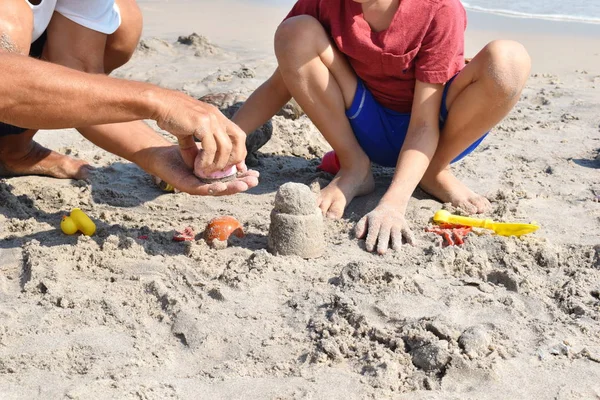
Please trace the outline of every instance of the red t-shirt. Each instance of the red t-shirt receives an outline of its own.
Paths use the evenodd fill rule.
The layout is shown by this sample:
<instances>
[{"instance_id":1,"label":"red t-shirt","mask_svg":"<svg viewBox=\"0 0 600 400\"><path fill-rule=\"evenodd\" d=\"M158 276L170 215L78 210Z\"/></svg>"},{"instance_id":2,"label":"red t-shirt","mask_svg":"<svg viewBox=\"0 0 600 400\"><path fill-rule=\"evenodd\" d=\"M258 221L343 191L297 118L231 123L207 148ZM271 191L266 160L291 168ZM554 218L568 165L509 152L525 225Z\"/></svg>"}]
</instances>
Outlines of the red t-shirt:
<instances>
[{"instance_id":1,"label":"red t-shirt","mask_svg":"<svg viewBox=\"0 0 600 400\"><path fill-rule=\"evenodd\" d=\"M399 6L388 29L380 32L373 32L363 16L361 4L351 0L299 0L285 19L300 15L310 15L320 21L339 49L346 56L357 75L364 83L381 105L399 112L411 112L416 79L428 83L445 83L464 67L464 32L466 28L466 12L459 0L401 0Z\"/></svg>"}]
</instances>

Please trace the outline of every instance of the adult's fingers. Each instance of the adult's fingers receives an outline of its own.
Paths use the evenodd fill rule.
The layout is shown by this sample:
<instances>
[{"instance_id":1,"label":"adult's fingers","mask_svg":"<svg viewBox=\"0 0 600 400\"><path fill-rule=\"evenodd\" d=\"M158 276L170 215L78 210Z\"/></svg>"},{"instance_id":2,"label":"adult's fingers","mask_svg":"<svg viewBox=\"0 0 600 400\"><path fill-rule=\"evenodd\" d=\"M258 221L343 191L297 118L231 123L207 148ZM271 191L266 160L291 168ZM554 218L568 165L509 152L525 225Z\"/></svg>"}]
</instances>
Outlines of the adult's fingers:
<instances>
[{"instance_id":1,"label":"adult's fingers","mask_svg":"<svg viewBox=\"0 0 600 400\"><path fill-rule=\"evenodd\" d=\"M244 176L242 176L233 181L227 182L217 182L210 184L205 184L198 180L189 180L176 187L180 190L193 195L208 196L221 196L230 195L243 192L258 185L258 178L255 174Z\"/></svg>"},{"instance_id":2,"label":"adult's fingers","mask_svg":"<svg viewBox=\"0 0 600 400\"><path fill-rule=\"evenodd\" d=\"M243 175L239 177L238 177L236 181L240 182L244 182L249 188L253 188L259 184L259 177L258 172L254 171L253 170L253 174L248 173L247 175Z\"/></svg>"},{"instance_id":3,"label":"adult's fingers","mask_svg":"<svg viewBox=\"0 0 600 400\"><path fill-rule=\"evenodd\" d=\"M217 171L214 167L214 162L217 150L217 144L213 134L212 128L210 126L208 130L204 129L200 136L201 143L202 149L198 155L194 168L195 175L202 175L203 173L207 173ZM211 116L210 119L214 119L214 116Z\"/></svg>"},{"instance_id":4,"label":"adult's fingers","mask_svg":"<svg viewBox=\"0 0 600 400\"><path fill-rule=\"evenodd\" d=\"M198 149L197 145L192 136L185 136L187 137L178 138L179 149L181 154L182 159L188 168L193 169L194 167L195 161L198 154Z\"/></svg>"},{"instance_id":5,"label":"adult's fingers","mask_svg":"<svg viewBox=\"0 0 600 400\"><path fill-rule=\"evenodd\" d=\"M258 178L260 177L260 173L258 171L254 170L247 170L247 171L240 173L237 174L237 178L250 177L254 177Z\"/></svg>"},{"instance_id":6,"label":"adult's fingers","mask_svg":"<svg viewBox=\"0 0 600 400\"><path fill-rule=\"evenodd\" d=\"M220 171L231 165L230 161L232 149L232 142L230 138L227 134L225 128L218 122L217 118L212 115L211 114L213 124L213 137L215 138L216 148L216 152L213 165L214 170Z\"/></svg>"},{"instance_id":7,"label":"adult's fingers","mask_svg":"<svg viewBox=\"0 0 600 400\"><path fill-rule=\"evenodd\" d=\"M239 174L240 173L244 173L244 172L248 171L248 168L245 162L246 161L243 161L236 164L236 168Z\"/></svg>"},{"instance_id":8,"label":"adult's fingers","mask_svg":"<svg viewBox=\"0 0 600 400\"><path fill-rule=\"evenodd\" d=\"M194 195L213 196L222 196L231 195L246 191L250 188L255 186L258 184L258 180L254 177L250 177L225 183L217 183L201 186L188 192L189 193Z\"/></svg>"},{"instance_id":9,"label":"adult's fingers","mask_svg":"<svg viewBox=\"0 0 600 400\"><path fill-rule=\"evenodd\" d=\"M229 162L231 164L236 164L244 161L246 157L247 153L246 145L245 143L247 134L238 126L234 123L228 119L224 117L224 121L223 121L227 135L228 135L232 145Z\"/></svg>"}]
</instances>

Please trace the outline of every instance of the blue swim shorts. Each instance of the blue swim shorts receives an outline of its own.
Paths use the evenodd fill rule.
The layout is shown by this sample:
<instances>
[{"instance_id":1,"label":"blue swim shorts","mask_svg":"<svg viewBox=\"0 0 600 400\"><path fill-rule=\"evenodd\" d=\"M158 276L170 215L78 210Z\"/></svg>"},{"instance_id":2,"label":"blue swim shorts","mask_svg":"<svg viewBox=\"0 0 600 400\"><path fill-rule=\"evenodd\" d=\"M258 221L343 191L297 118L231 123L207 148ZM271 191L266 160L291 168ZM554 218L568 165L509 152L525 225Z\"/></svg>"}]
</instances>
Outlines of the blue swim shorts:
<instances>
[{"instance_id":1,"label":"blue swim shorts","mask_svg":"<svg viewBox=\"0 0 600 400\"><path fill-rule=\"evenodd\" d=\"M361 80L359 80L353 103L346 113L355 135L359 143L372 162L387 167L395 167L402 146L406 136L410 120L410 113L400 113L384 107L377 102ZM447 93L454 77L445 85L441 104L439 118L440 130L442 129L449 113L446 104ZM457 162L472 152L483 140L487 136L488 132L471 145L453 160L452 163Z\"/></svg>"}]
</instances>

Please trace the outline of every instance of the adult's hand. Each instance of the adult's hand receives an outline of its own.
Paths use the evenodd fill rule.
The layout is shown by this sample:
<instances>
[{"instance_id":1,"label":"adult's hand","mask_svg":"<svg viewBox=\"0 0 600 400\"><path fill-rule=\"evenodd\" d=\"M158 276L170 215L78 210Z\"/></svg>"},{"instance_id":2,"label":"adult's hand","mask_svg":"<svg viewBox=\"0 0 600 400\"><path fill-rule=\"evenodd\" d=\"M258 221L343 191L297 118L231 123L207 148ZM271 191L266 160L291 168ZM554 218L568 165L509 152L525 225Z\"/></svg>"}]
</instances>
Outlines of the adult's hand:
<instances>
[{"instance_id":1,"label":"adult's hand","mask_svg":"<svg viewBox=\"0 0 600 400\"><path fill-rule=\"evenodd\" d=\"M195 195L203 195L218 196L229 195L245 191L257 185L258 181L259 173L253 170L248 170L243 162L238 164L238 174L236 179L228 182L220 182L209 184L200 181L191 168L188 167L182 157L180 150L175 144L171 146L151 147L142 151L138 155L140 160L144 160L140 164L146 171L168 183L180 191Z\"/></svg>"},{"instance_id":2,"label":"adult's hand","mask_svg":"<svg viewBox=\"0 0 600 400\"><path fill-rule=\"evenodd\" d=\"M228 119L214 106L201 102L181 93L168 91L161 103L166 105L159 108L159 112L155 118L160 128L165 130L177 137L182 158L185 164L191 168L196 168L195 173L209 173L219 171L231 166L236 165L244 161L247 153L245 145L246 134L235 124ZM194 138L199 139L202 148L199 150Z\"/></svg>"}]
</instances>

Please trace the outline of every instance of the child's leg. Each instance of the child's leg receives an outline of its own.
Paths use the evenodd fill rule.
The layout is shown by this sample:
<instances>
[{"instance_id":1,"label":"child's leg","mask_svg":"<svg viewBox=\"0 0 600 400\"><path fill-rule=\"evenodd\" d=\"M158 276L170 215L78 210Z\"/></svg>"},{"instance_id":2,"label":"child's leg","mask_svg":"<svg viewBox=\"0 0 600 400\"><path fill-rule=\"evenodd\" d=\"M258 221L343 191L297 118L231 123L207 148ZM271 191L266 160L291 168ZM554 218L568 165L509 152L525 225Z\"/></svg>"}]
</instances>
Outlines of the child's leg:
<instances>
[{"instance_id":1,"label":"child's leg","mask_svg":"<svg viewBox=\"0 0 600 400\"><path fill-rule=\"evenodd\" d=\"M449 165L452 160L505 117L517 102L530 72L531 61L524 47L518 43L510 41L494 41L487 45L459 74L449 88L446 103L449 111L447 120L442 131L436 152L420 184L422 189L444 202L448 202L467 211L482 213L491 206L487 199L473 192L455 177L449 170Z\"/></svg>"},{"instance_id":2,"label":"child's leg","mask_svg":"<svg viewBox=\"0 0 600 400\"><path fill-rule=\"evenodd\" d=\"M332 43L320 23L314 18L307 16L298 16L284 21L277 30L275 37L275 52L278 60L280 72L289 91L336 152L342 168L330 184L322 190L319 200L319 207L329 218L340 218L347 204L355 197L369 193L374 189L374 181L371 172L369 159L358 143L344 111L351 106L357 86L357 77L345 58Z\"/></svg>"}]
</instances>

